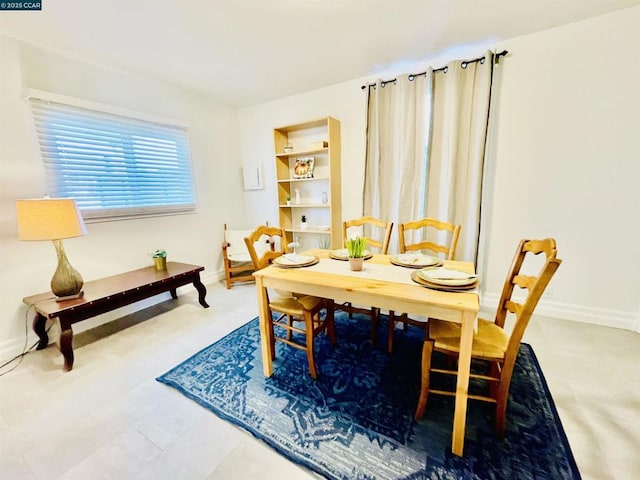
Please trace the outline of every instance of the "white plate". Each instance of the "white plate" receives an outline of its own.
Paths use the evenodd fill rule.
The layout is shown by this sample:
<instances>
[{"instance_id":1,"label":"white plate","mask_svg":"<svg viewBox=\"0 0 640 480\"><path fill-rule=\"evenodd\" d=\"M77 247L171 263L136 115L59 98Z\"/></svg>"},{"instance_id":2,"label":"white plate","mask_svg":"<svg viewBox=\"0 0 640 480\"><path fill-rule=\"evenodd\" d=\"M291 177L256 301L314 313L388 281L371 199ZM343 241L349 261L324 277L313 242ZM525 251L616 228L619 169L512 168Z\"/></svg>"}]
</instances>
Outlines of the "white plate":
<instances>
[{"instance_id":1,"label":"white plate","mask_svg":"<svg viewBox=\"0 0 640 480\"><path fill-rule=\"evenodd\" d=\"M345 247L341 249L332 250L328 253L330 257L336 259L347 260L348 258L348 251ZM372 253L365 249L363 252L363 258L367 259L372 257Z\"/></svg>"},{"instance_id":2,"label":"white plate","mask_svg":"<svg viewBox=\"0 0 640 480\"><path fill-rule=\"evenodd\" d=\"M461 271L451 269L447 269L443 267L431 267L429 268L424 268L418 272L418 275L425 280L438 285L459 286L463 286L470 285L477 282L477 276Z\"/></svg>"},{"instance_id":3,"label":"white plate","mask_svg":"<svg viewBox=\"0 0 640 480\"><path fill-rule=\"evenodd\" d=\"M396 261L395 262L400 264L417 268L418 267L425 267L432 266L440 264L440 260L437 258L419 253L406 253L397 255L391 257L391 262Z\"/></svg>"},{"instance_id":4,"label":"white plate","mask_svg":"<svg viewBox=\"0 0 640 480\"><path fill-rule=\"evenodd\" d=\"M314 261L315 257L313 256L297 254L285 254L281 256L274 259L274 263L285 266L298 265L304 265L313 261Z\"/></svg>"}]
</instances>

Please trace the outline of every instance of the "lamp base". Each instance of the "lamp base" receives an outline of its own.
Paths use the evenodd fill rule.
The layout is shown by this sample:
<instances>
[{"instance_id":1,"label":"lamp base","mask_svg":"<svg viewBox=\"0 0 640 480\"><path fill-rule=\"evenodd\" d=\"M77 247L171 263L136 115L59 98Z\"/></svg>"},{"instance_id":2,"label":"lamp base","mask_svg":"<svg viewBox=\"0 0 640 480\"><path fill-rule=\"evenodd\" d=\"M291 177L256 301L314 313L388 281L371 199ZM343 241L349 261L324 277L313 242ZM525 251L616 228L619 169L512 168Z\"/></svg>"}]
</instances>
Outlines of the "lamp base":
<instances>
[{"instance_id":1,"label":"lamp base","mask_svg":"<svg viewBox=\"0 0 640 480\"><path fill-rule=\"evenodd\" d=\"M83 290L78 293L73 295L57 296L55 297L55 301L58 302L75 299L82 297L84 294Z\"/></svg>"},{"instance_id":2,"label":"lamp base","mask_svg":"<svg viewBox=\"0 0 640 480\"><path fill-rule=\"evenodd\" d=\"M51 290L57 298L77 296L82 291L83 283L82 276L69 263L65 253L63 245L61 240L52 240L56 249L58 261L58 265L51 281Z\"/></svg>"}]
</instances>

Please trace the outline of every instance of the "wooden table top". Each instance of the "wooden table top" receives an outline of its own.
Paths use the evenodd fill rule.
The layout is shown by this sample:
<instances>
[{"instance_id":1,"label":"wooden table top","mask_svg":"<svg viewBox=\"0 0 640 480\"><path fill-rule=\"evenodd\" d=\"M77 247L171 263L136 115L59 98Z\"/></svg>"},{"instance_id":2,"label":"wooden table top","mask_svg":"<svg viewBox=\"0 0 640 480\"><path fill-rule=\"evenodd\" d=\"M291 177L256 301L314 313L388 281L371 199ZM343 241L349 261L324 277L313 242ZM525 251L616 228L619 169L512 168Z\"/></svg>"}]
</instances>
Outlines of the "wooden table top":
<instances>
[{"instance_id":1,"label":"wooden table top","mask_svg":"<svg viewBox=\"0 0 640 480\"><path fill-rule=\"evenodd\" d=\"M360 277L356 274L344 275L313 271L303 268L280 268L272 265L253 274L264 279L269 287L286 289L294 282L296 292L329 298L358 296L369 301L372 306L410 313L420 314L425 313L425 305L429 305L428 312L439 314L438 318L457 320L461 312L465 311L477 313L479 309L479 297L477 292L449 292L430 289L417 284L397 283L382 279L375 279ZM472 262L444 261L444 266L474 274L474 266ZM376 255L364 263L369 262L406 270L409 276L411 269L393 265L389 260L389 255ZM303 253L317 256L323 261L341 262L329 259L329 250L313 249Z\"/></svg>"},{"instance_id":2,"label":"wooden table top","mask_svg":"<svg viewBox=\"0 0 640 480\"><path fill-rule=\"evenodd\" d=\"M55 297L52 292L45 292L23 298L23 302L28 305L34 305L37 311L50 317L56 316L61 313L70 310L108 298L113 295L124 294L133 290L159 283L184 275L202 271L205 267L175 262L167 262L167 270L157 270L154 266L150 266L84 283L83 288L84 295L78 298L60 301L56 301Z\"/></svg>"}]
</instances>

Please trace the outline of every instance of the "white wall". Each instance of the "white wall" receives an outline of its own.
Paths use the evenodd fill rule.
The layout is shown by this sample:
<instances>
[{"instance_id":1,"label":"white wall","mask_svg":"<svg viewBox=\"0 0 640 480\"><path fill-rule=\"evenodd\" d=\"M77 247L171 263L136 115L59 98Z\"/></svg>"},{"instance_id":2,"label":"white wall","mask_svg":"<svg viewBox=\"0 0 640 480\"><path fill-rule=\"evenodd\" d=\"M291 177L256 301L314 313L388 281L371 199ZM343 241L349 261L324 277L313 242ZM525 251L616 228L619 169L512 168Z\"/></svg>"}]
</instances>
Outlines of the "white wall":
<instances>
[{"instance_id":1,"label":"white wall","mask_svg":"<svg viewBox=\"0 0 640 480\"><path fill-rule=\"evenodd\" d=\"M131 76L124 73L64 56L0 36L0 250L0 345L1 359L22 346L24 339L25 307L21 302L23 297L49 290L49 282L56 265L55 251L50 242L21 242L16 239L15 200L19 198L37 198L46 193L44 171L24 92L26 88L33 88L180 121L189 125L191 151L198 206L196 214L88 224L88 236L64 241L71 264L82 274L86 281L150 265L151 260L147 253L159 248L167 249L169 259L205 266L204 280L216 279L222 266L220 258L223 223L244 223L244 201L238 156L237 111L208 99L160 82ZM121 310L74 326L77 332L123 314ZM168 294L151 301L168 298Z\"/></svg>"},{"instance_id":2,"label":"white wall","mask_svg":"<svg viewBox=\"0 0 640 480\"><path fill-rule=\"evenodd\" d=\"M493 45L497 50L508 49L511 54L498 65L488 154L480 265L484 306L494 307L519 238L555 237L563 263L551 285L551 295L542 300L538 312L553 316L632 329L638 323L640 248L640 196L638 188L640 169L637 140L640 99L636 82L640 75L637 47L640 43L640 6L623 11ZM375 79L368 77L243 109L239 113L241 161L262 160L265 164L267 189L246 194L250 222L277 221L272 136L273 127L331 115L342 121L343 219L361 215L364 168L366 94L358 87ZM418 71L428 65L441 66L443 59L433 59L405 71ZM467 52L472 57L484 51L477 46ZM454 58L466 58L459 50Z\"/></svg>"},{"instance_id":3,"label":"white wall","mask_svg":"<svg viewBox=\"0 0 640 480\"><path fill-rule=\"evenodd\" d=\"M640 6L605 16L509 41L503 45L513 53L500 67L496 122L491 141L492 155L488 180L490 185L485 230L488 248L484 248L489 292L497 292L501 279L499 265L505 265L517 238L528 236L555 236L563 263L551 284L553 295L541 310L604 324L632 328L639 300L640 234L640 159L637 142L640 113L638 82L640 63L637 47L640 43Z\"/></svg>"}]
</instances>

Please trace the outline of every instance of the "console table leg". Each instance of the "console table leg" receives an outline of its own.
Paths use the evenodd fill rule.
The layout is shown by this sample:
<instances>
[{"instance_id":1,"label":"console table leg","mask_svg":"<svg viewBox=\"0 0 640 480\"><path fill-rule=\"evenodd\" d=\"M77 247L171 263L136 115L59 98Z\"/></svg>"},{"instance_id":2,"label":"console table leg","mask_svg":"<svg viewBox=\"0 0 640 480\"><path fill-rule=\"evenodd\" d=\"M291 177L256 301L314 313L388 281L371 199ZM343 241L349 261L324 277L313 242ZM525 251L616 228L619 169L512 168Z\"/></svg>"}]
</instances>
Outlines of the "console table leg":
<instances>
[{"instance_id":1,"label":"console table leg","mask_svg":"<svg viewBox=\"0 0 640 480\"><path fill-rule=\"evenodd\" d=\"M40 339L38 344L35 350L42 350L48 346L49 338L46 329L46 317L37 313L36 314L33 321L33 329Z\"/></svg>"},{"instance_id":2,"label":"console table leg","mask_svg":"<svg viewBox=\"0 0 640 480\"><path fill-rule=\"evenodd\" d=\"M173 288L174 289L170 289L170 293L172 298L175 300L179 299L178 298L177 291L177 289Z\"/></svg>"},{"instance_id":3,"label":"console table leg","mask_svg":"<svg viewBox=\"0 0 640 480\"><path fill-rule=\"evenodd\" d=\"M74 356L72 344L73 334L71 324L60 319L60 325L61 331L59 343L61 352L63 356L64 360L64 365L63 370L66 372L71 371L73 366L74 360Z\"/></svg>"},{"instance_id":4,"label":"console table leg","mask_svg":"<svg viewBox=\"0 0 640 480\"><path fill-rule=\"evenodd\" d=\"M205 299L206 293L206 289L200 279L199 274L198 274L194 280L193 283L194 287L195 287L199 294L199 303L205 308L209 308L209 306L206 301Z\"/></svg>"}]
</instances>

